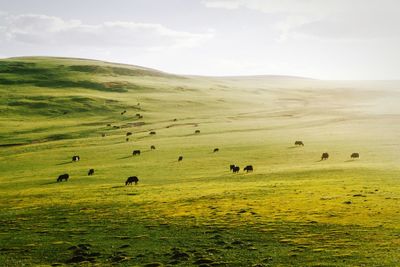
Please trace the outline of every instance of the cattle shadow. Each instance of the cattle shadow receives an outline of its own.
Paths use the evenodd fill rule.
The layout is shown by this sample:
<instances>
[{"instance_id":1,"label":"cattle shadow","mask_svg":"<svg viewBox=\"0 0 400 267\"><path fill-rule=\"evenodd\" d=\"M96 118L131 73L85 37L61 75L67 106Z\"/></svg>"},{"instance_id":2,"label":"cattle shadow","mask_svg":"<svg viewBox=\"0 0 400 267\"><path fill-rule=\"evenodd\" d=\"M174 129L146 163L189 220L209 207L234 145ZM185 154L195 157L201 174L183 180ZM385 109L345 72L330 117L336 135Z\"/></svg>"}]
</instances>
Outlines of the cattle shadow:
<instances>
[{"instance_id":1,"label":"cattle shadow","mask_svg":"<svg viewBox=\"0 0 400 267\"><path fill-rule=\"evenodd\" d=\"M69 162L64 162L56 164L57 166L62 165L70 164L73 162L71 161L67 161Z\"/></svg>"},{"instance_id":2,"label":"cattle shadow","mask_svg":"<svg viewBox=\"0 0 400 267\"><path fill-rule=\"evenodd\" d=\"M114 189L119 188L123 188L127 186L124 185L120 185L116 186L113 186L110 188Z\"/></svg>"},{"instance_id":3,"label":"cattle shadow","mask_svg":"<svg viewBox=\"0 0 400 267\"><path fill-rule=\"evenodd\" d=\"M117 159L117 160L128 159L126 158L131 158L134 156L132 155L128 155L130 156L126 156L118 158Z\"/></svg>"},{"instance_id":4,"label":"cattle shadow","mask_svg":"<svg viewBox=\"0 0 400 267\"><path fill-rule=\"evenodd\" d=\"M50 182L46 182L39 185L48 185L60 183L56 181L52 181Z\"/></svg>"}]
</instances>

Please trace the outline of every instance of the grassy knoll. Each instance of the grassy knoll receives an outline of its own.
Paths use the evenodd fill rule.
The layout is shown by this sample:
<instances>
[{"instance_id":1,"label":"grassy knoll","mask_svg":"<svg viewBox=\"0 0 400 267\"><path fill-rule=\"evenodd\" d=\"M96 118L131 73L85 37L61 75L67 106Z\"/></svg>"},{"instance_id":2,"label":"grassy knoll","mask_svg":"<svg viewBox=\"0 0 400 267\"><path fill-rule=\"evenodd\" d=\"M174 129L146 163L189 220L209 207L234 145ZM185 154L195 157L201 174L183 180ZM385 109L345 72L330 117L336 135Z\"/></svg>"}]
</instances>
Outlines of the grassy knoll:
<instances>
[{"instance_id":1,"label":"grassy knoll","mask_svg":"<svg viewBox=\"0 0 400 267\"><path fill-rule=\"evenodd\" d=\"M77 59L51 58L14 58L0 61L0 266L97 265L146 266L400 266L400 196L399 169L400 92L397 82L333 82L287 77L182 77L140 67ZM254 172L234 174L229 171L229 164L254 165ZM133 174L140 178L138 186L124 186L124 180ZM71 175L68 182L57 183L55 178L64 173ZM331 158L320 162L321 152L329 152ZM350 160L351 152L360 152L361 159ZM304 140L305 147L294 147L294 140ZM81 162L71 162L72 155L80 155ZM141 149L141 155L132 157L133 149ZM94 176L86 176L90 168L96 169ZM126 141L126 132L134 133ZM176 160L181 154L184 158L181 163Z\"/></svg>"}]
</instances>

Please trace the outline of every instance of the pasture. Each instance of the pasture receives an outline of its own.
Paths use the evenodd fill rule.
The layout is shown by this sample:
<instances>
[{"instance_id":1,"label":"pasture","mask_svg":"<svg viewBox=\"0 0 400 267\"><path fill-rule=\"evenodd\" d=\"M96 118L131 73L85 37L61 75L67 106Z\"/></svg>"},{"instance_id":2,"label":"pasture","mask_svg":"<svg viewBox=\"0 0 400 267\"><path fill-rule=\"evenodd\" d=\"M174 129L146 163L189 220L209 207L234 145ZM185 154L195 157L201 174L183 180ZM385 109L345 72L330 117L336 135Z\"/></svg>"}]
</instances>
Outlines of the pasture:
<instances>
[{"instance_id":1,"label":"pasture","mask_svg":"<svg viewBox=\"0 0 400 267\"><path fill-rule=\"evenodd\" d=\"M354 82L322 81L292 77L257 76L253 77L205 77L172 75L139 67L76 59L54 58L15 58L0 61L0 266L60 266L72 264L92 266L248 266L400 266L400 187L399 176L400 90L398 82ZM138 184L124 186L129 176L138 176ZM68 182L57 182L57 177L65 173L69 174ZM229 171L230 163L241 167L239 174ZM247 173L242 170L247 165L252 165L255 171ZM321 161L322 152L329 152L329 159ZM351 153L360 153L360 159L351 159ZM302 140L305 146L295 146L295 140ZM72 162L73 155L79 155L80 161ZM132 155L132 150L141 150L140 155ZM88 177L88 170L93 168L96 172Z\"/></svg>"}]
</instances>

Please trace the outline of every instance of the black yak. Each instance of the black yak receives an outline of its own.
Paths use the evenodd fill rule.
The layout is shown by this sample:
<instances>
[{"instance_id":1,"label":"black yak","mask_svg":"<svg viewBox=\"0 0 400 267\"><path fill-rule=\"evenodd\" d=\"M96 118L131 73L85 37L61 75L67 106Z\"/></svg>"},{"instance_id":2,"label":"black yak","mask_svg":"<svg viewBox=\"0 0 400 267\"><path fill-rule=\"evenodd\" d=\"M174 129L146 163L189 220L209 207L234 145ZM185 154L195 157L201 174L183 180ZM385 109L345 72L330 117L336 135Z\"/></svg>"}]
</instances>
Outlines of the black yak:
<instances>
[{"instance_id":1,"label":"black yak","mask_svg":"<svg viewBox=\"0 0 400 267\"><path fill-rule=\"evenodd\" d=\"M67 174L63 174L61 175L57 178L57 182L62 182L63 180L68 181L69 177L69 175Z\"/></svg>"},{"instance_id":2,"label":"black yak","mask_svg":"<svg viewBox=\"0 0 400 267\"><path fill-rule=\"evenodd\" d=\"M251 165L247 165L243 170L247 172L252 172L253 170L253 166Z\"/></svg>"},{"instance_id":3,"label":"black yak","mask_svg":"<svg viewBox=\"0 0 400 267\"><path fill-rule=\"evenodd\" d=\"M137 184L139 180L138 177L134 176L130 176L132 177L128 177L125 183L126 187L128 185L132 185L130 184L135 183L135 185Z\"/></svg>"}]
</instances>

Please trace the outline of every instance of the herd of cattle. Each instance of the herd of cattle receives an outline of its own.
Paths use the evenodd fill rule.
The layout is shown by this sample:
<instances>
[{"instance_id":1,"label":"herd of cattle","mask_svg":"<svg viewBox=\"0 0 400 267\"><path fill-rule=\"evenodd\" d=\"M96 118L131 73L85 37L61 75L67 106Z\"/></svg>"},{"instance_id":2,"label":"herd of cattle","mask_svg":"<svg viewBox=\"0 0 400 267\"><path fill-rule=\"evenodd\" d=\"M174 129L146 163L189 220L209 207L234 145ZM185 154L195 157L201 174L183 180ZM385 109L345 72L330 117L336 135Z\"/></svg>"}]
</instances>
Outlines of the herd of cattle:
<instances>
[{"instance_id":1,"label":"herd of cattle","mask_svg":"<svg viewBox=\"0 0 400 267\"><path fill-rule=\"evenodd\" d=\"M132 185L134 182L135 186L137 184L139 180L137 176L132 176L127 178L125 185ZM57 182L68 181L69 177L69 174L62 174L57 178ZM239 173L240 169L240 167L234 164L230 164L230 170L234 173ZM247 166L242 169L246 172L246 173L251 172L254 170L252 165L247 165ZM321 161L323 160L327 160L329 157L329 153L325 152L323 152L321 157ZM352 153L350 157L353 159L359 158L361 154L357 153ZM138 156L142 153L141 152L140 150L133 150L132 155L134 156ZM72 162L76 162L80 160L80 156L76 155L72 157ZM295 146L304 146L304 145L303 141L295 141ZM90 169L88 172L88 176L90 176L94 174L94 169ZM178 158L178 162L182 161L183 160L183 156L179 156ZM153 145L151 145L150 149L155 151L156 147ZM213 151L214 153L219 152L219 148L215 148ZM199 134L201 130L197 130L196 129L195 134ZM153 131L149 133L152 135L157 134ZM132 135L132 133L128 131L127 136Z\"/></svg>"}]
</instances>

